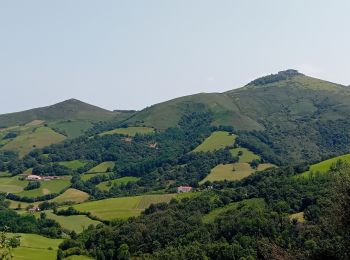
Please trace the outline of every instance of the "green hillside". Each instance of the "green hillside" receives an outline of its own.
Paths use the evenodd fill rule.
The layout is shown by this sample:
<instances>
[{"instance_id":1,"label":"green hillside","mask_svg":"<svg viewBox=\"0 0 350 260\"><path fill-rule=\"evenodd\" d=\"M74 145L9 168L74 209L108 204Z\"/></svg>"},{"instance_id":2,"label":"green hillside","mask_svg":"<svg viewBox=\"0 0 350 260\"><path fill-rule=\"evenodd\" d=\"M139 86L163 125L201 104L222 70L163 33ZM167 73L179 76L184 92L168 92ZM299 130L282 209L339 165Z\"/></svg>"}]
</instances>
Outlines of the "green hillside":
<instances>
[{"instance_id":1,"label":"green hillside","mask_svg":"<svg viewBox=\"0 0 350 260\"><path fill-rule=\"evenodd\" d=\"M304 161L320 161L325 157L329 157L350 152L350 131L345 131L341 129L350 129L350 88L348 87L309 77L292 70L288 70L264 77L253 81L244 87L236 89L223 93L198 94L179 98L151 106L140 112L127 121L131 123L136 123L161 129L177 125L181 117L189 106L194 110L201 110L206 109L212 113L213 117L212 125L231 125L238 131L243 131L238 137L238 143L262 154L264 159L281 164L289 162L294 163Z\"/></svg>"},{"instance_id":2,"label":"green hillside","mask_svg":"<svg viewBox=\"0 0 350 260\"><path fill-rule=\"evenodd\" d=\"M119 112L114 112L103 109L80 101L75 99L71 99L47 107L37 108L25 111L1 115L0 116L0 126L9 126L25 124L34 120L54 121L75 120L83 120L100 121L109 120L121 113Z\"/></svg>"}]
</instances>

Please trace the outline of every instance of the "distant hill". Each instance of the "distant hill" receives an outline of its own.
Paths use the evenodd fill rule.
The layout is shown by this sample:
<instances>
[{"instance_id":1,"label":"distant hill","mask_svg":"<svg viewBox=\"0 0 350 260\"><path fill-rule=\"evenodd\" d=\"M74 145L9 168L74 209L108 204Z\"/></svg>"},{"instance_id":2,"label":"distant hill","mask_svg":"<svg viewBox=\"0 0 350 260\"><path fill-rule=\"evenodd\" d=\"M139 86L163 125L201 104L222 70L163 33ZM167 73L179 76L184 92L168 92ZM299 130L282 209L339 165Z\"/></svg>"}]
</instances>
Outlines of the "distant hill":
<instances>
[{"instance_id":1,"label":"distant hill","mask_svg":"<svg viewBox=\"0 0 350 260\"><path fill-rule=\"evenodd\" d=\"M242 88L236 89L223 93L203 93L179 98L151 106L139 112L129 119L129 123L150 126L160 129L175 126L188 107L206 109L212 112L214 118L213 125L231 125L237 130L244 131L238 141L245 143L254 143L259 153L263 150L273 150L275 158L282 158L286 161L317 161L329 156L333 156L349 152L350 146L350 87L340 85L306 76L295 70L288 70L254 80Z\"/></svg>"},{"instance_id":2,"label":"distant hill","mask_svg":"<svg viewBox=\"0 0 350 260\"><path fill-rule=\"evenodd\" d=\"M103 109L83 102L75 99L70 99L50 106L32 109L20 112L6 114L0 115L0 126L3 127L26 124L34 120L52 121L73 120L101 121L110 120L122 113L120 112L114 112Z\"/></svg>"}]
</instances>

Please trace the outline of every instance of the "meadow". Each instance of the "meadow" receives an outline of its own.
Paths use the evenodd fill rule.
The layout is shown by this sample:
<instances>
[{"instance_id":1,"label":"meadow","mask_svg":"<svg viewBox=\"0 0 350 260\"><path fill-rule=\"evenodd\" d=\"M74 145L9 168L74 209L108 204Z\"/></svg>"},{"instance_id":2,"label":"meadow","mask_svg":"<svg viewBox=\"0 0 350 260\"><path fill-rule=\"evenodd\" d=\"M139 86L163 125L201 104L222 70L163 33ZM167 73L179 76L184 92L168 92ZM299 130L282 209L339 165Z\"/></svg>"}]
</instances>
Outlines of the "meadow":
<instances>
[{"instance_id":1,"label":"meadow","mask_svg":"<svg viewBox=\"0 0 350 260\"><path fill-rule=\"evenodd\" d=\"M253 198L255 199L250 199L244 200L240 202L234 202L227 205L223 207L217 208L211 211L207 214L203 216L202 221L205 223L209 223L214 222L215 219L220 215L230 210L233 210L238 208L239 207L247 206L257 208L262 208L266 205L264 199L258 198Z\"/></svg>"},{"instance_id":2,"label":"meadow","mask_svg":"<svg viewBox=\"0 0 350 260\"><path fill-rule=\"evenodd\" d=\"M71 161L67 161L59 162L58 164L66 167L73 170L76 170L86 165L86 162L79 160L75 160Z\"/></svg>"},{"instance_id":3,"label":"meadow","mask_svg":"<svg viewBox=\"0 0 350 260\"><path fill-rule=\"evenodd\" d=\"M71 176L60 176L60 179L45 181L40 181L41 185L40 188L31 190L24 190L18 193L17 195L24 197L36 197L53 193L59 193L66 188L70 186L70 182ZM25 182L27 181L22 181Z\"/></svg>"},{"instance_id":4,"label":"meadow","mask_svg":"<svg viewBox=\"0 0 350 260\"><path fill-rule=\"evenodd\" d=\"M135 177L123 177L114 180L102 182L96 186L99 189L103 191L107 191L113 186L118 186L124 184L136 182L141 178Z\"/></svg>"},{"instance_id":5,"label":"meadow","mask_svg":"<svg viewBox=\"0 0 350 260\"><path fill-rule=\"evenodd\" d=\"M345 162L350 163L350 154L346 154L341 156L336 157L320 162L316 164L311 165L309 171L307 171L298 176L303 177L308 177L313 173L319 173L323 174L327 172L331 169L331 166L338 162L340 160Z\"/></svg>"},{"instance_id":6,"label":"meadow","mask_svg":"<svg viewBox=\"0 0 350 260\"><path fill-rule=\"evenodd\" d=\"M30 127L27 131L25 131L4 145L0 150L9 150L18 152L20 157L22 157L28 153L34 148L42 148L49 145L61 142L66 138L65 136L56 132L50 128L42 126L37 128Z\"/></svg>"},{"instance_id":7,"label":"meadow","mask_svg":"<svg viewBox=\"0 0 350 260\"><path fill-rule=\"evenodd\" d=\"M257 169L253 169L248 163L235 163L233 164L222 164L218 165L211 170L210 174L203 179L200 183L201 184L205 183L206 181L210 181L212 182L217 181L221 181L225 180L232 181L240 180L248 176L257 171L262 171L266 169L271 167L275 167L274 165L270 164L260 164Z\"/></svg>"},{"instance_id":8,"label":"meadow","mask_svg":"<svg viewBox=\"0 0 350 260\"><path fill-rule=\"evenodd\" d=\"M150 134L155 132L154 128L148 127L129 127L125 128L119 128L101 133L99 134L100 136L116 134L120 134L130 136L134 136L137 134Z\"/></svg>"},{"instance_id":9,"label":"meadow","mask_svg":"<svg viewBox=\"0 0 350 260\"><path fill-rule=\"evenodd\" d=\"M87 201L89 198L89 194L85 192L72 188L70 188L65 191L65 192L61 194L57 197L49 201L59 203L71 201L77 203L79 203Z\"/></svg>"},{"instance_id":10,"label":"meadow","mask_svg":"<svg viewBox=\"0 0 350 260\"><path fill-rule=\"evenodd\" d=\"M192 151L195 152L206 152L218 150L234 144L236 137L237 136L232 135L228 132L224 131L217 131L212 133L209 137L204 140L202 144L201 144Z\"/></svg>"},{"instance_id":11,"label":"meadow","mask_svg":"<svg viewBox=\"0 0 350 260\"><path fill-rule=\"evenodd\" d=\"M85 173L80 175L81 179L81 180L86 181L96 176L103 176L111 174L110 172L103 172L99 173Z\"/></svg>"},{"instance_id":12,"label":"meadow","mask_svg":"<svg viewBox=\"0 0 350 260\"><path fill-rule=\"evenodd\" d=\"M28 183L28 181L22 181L21 179L20 181L18 176L15 176L11 177L1 177L0 180L0 192L18 193L23 191L24 187L26 187Z\"/></svg>"},{"instance_id":13,"label":"meadow","mask_svg":"<svg viewBox=\"0 0 350 260\"><path fill-rule=\"evenodd\" d=\"M33 234L15 234L20 236L20 240L21 242L20 247L13 249L14 259L23 260L55 260L57 254L58 246L64 239L52 239L44 237L39 235Z\"/></svg>"},{"instance_id":14,"label":"meadow","mask_svg":"<svg viewBox=\"0 0 350 260\"><path fill-rule=\"evenodd\" d=\"M153 203L168 202L175 197L175 194L166 194L162 195L148 195L128 197L124 197L107 199L96 201L87 202L72 206L82 212L91 212L92 215L104 220L122 219L126 219L130 217L137 216L146 208L150 206Z\"/></svg>"},{"instance_id":15,"label":"meadow","mask_svg":"<svg viewBox=\"0 0 350 260\"><path fill-rule=\"evenodd\" d=\"M70 121L62 121L50 123L49 126L54 129L58 129L60 131L64 132L67 136L69 138L75 138L81 136L87 130L92 127L92 123L88 121L74 121L68 120Z\"/></svg>"},{"instance_id":16,"label":"meadow","mask_svg":"<svg viewBox=\"0 0 350 260\"><path fill-rule=\"evenodd\" d=\"M87 173L104 173L108 171L108 169L113 169L115 165L115 162L109 161L105 161L107 162L103 162L89 170Z\"/></svg>"},{"instance_id":17,"label":"meadow","mask_svg":"<svg viewBox=\"0 0 350 260\"><path fill-rule=\"evenodd\" d=\"M239 156L239 163L249 163L256 159L260 159L260 156L257 155L252 152L249 149L245 148L233 148L235 149L231 149L230 151L233 156L238 156L239 152L242 152L242 154L243 155Z\"/></svg>"},{"instance_id":18,"label":"meadow","mask_svg":"<svg viewBox=\"0 0 350 260\"><path fill-rule=\"evenodd\" d=\"M71 231L75 231L76 233L80 233L90 225L94 225L95 226L101 223L101 222L94 220L91 219L85 215L81 215L63 216L59 216L50 211L45 211L46 214L48 219L52 219L57 221L63 228L68 230Z\"/></svg>"}]
</instances>

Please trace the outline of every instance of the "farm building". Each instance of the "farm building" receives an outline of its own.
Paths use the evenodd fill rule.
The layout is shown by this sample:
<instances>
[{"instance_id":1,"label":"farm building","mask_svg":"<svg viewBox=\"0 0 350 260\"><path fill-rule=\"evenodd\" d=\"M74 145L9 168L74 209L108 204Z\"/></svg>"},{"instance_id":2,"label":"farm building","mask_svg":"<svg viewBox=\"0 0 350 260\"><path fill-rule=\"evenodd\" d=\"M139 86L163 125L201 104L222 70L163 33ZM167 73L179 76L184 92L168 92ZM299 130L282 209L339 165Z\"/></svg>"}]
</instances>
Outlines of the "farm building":
<instances>
[{"instance_id":1,"label":"farm building","mask_svg":"<svg viewBox=\"0 0 350 260\"><path fill-rule=\"evenodd\" d=\"M39 210L41 209L37 206L35 206L29 209L28 210L29 213L33 213L41 211Z\"/></svg>"},{"instance_id":2,"label":"farm building","mask_svg":"<svg viewBox=\"0 0 350 260\"><path fill-rule=\"evenodd\" d=\"M189 186L180 186L177 188L177 192L179 193L183 193L192 191L193 188Z\"/></svg>"},{"instance_id":3,"label":"farm building","mask_svg":"<svg viewBox=\"0 0 350 260\"><path fill-rule=\"evenodd\" d=\"M40 176L36 175L28 175L26 179L27 180L31 181L32 180L41 180L42 178Z\"/></svg>"},{"instance_id":4,"label":"farm building","mask_svg":"<svg viewBox=\"0 0 350 260\"><path fill-rule=\"evenodd\" d=\"M153 144L149 144L149 148L151 148L156 149L158 144L156 143L151 143Z\"/></svg>"}]
</instances>

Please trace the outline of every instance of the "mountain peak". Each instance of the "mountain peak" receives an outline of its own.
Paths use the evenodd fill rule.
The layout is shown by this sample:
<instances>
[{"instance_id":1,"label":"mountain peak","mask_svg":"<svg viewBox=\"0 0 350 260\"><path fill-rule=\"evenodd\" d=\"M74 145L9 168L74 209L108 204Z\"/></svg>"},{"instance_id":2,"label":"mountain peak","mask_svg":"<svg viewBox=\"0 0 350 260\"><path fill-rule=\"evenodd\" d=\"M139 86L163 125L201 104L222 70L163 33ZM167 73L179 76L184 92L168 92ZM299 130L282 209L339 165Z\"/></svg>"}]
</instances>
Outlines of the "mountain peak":
<instances>
[{"instance_id":1,"label":"mountain peak","mask_svg":"<svg viewBox=\"0 0 350 260\"><path fill-rule=\"evenodd\" d=\"M256 86L263 85L289 79L293 77L300 76L305 76L297 70L293 69L289 69L287 70L281 71L276 74L272 74L262 77L261 77L250 82L248 85L252 85Z\"/></svg>"}]
</instances>

